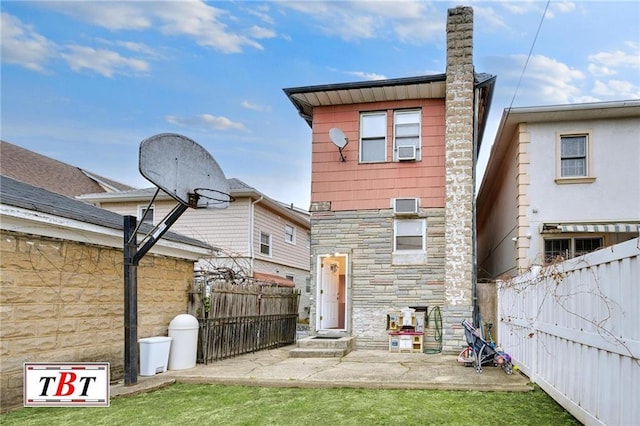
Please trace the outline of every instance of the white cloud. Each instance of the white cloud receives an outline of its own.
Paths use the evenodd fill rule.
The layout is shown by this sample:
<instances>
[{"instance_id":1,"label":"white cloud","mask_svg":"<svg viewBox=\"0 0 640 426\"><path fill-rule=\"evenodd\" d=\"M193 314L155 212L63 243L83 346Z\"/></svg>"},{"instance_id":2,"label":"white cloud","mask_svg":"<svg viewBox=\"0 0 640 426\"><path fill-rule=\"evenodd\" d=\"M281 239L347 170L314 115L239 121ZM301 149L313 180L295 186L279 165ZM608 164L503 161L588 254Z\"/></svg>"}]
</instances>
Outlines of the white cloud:
<instances>
[{"instance_id":1,"label":"white cloud","mask_svg":"<svg viewBox=\"0 0 640 426\"><path fill-rule=\"evenodd\" d=\"M173 36L184 36L192 38L198 45L215 49L223 53L240 53L246 45L262 51L262 46L252 38L251 32L245 35L228 29L224 19L232 23L235 19L226 11L212 6L202 1L194 0L190 1L128 2L97 1L87 2L44 2L43 5L79 20L114 31L125 30L144 30L157 29L163 34ZM267 34L263 31L261 35Z\"/></svg>"},{"instance_id":2,"label":"white cloud","mask_svg":"<svg viewBox=\"0 0 640 426\"><path fill-rule=\"evenodd\" d=\"M125 48L130 51L142 54L148 57L156 58L160 56L156 51L156 50L149 46L143 43L140 43L128 41L117 41L115 45L121 46Z\"/></svg>"},{"instance_id":3,"label":"white cloud","mask_svg":"<svg viewBox=\"0 0 640 426\"><path fill-rule=\"evenodd\" d=\"M264 22L268 24L274 24L274 20L269 14L270 8L266 5L255 5L257 6L252 5L252 7L242 9L247 13L254 16L255 16Z\"/></svg>"},{"instance_id":4,"label":"white cloud","mask_svg":"<svg viewBox=\"0 0 640 426\"><path fill-rule=\"evenodd\" d=\"M383 75L374 73L368 73L360 71L348 71L344 73L350 75L366 80L382 80L387 79L387 77Z\"/></svg>"},{"instance_id":5,"label":"white cloud","mask_svg":"<svg viewBox=\"0 0 640 426\"><path fill-rule=\"evenodd\" d=\"M154 15L161 21L160 26L162 33L169 35L178 35L191 36L198 45L212 48L225 53L240 53L245 45L261 50L263 49L261 45L248 37L227 30L227 25L221 21L224 15L228 15L226 11L210 6L200 1L184 1L182 2L160 2L153 10Z\"/></svg>"},{"instance_id":6,"label":"white cloud","mask_svg":"<svg viewBox=\"0 0 640 426\"><path fill-rule=\"evenodd\" d=\"M594 64L590 64L589 63L588 68L589 73L597 77L609 76L617 74L618 73L614 70L606 66L603 66Z\"/></svg>"},{"instance_id":7,"label":"white cloud","mask_svg":"<svg viewBox=\"0 0 640 426\"><path fill-rule=\"evenodd\" d=\"M243 100L240 105L244 108L256 111L271 111L271 107L267 106L260 105L249 102L251 101Z\"/></svg>"},{"instance_id":8,"label":"white cloud","mask_svg":"<svg viewBox=\"0 0 640 426\"><path fill-rule=\"evenodd\" d=\"M253 25L248 32L252 35L251 36L257 39L261 39L272 38L276 37L276 32L272 30L262 27Z\"/></svg>"},{"instance_id":9,"label":"white cloud","mask_svg":"<svg viewBox=\"0 0 640 426\"><path fill-rule=\"evenodd\" d=\"M1 13L1 34L2 42L1 57L3 63L13 64L21 66L34 71L43 72L47 72L45 67L49 61L55 57L57 50L57 45L35 31L32 27L23 23L17 18L6 13Z\"/></svg>"},{"instance_id":10,"label":"white cloud","mask_svg":"<svg viewBox=\"0 0 640 426\"><path fill-rule=\"evenodd\" d=\"M179 117L170 115L166 117L167 122L183 127L200 127L221 130L229 130L231 129L244 131L248 131L242 123L233 121L225 117L208 114L202 114L192 117Z\"/></svg>"},{"instance_id":11,"label":"white cloud","mask_svg":"<svg viewBox=\"0 0 640 426\"><path fill-rule=\"evenodd\" d=\"M474 16L476 16L478 21L482 21L482 27L483 31L497 32L508 28L508 26L504 20L494 8L492 7L474 6Z\"/></svg>"},{"instance_id":12,"label":"white cloud","mask_svg":"<svg viewBox=\"0 0 640 426\"><path fill-rule=\"evenodd\" d=\"M582 85L586 78L582 72L554 59L541 55L532 55L529 60L516 95L519 104L536 105L573 103L577 97L582 95ZM521 54L507 57L501 57L493 59L501 70L499 78L503 83L503 90L511 91L510 97L514 92L528 56Z\"/></svg>"},{"instance_id":13,"label":"white cloud","mask_svg":"<svg viewBox=\"0 0 640 426\"><path fill-rule=\"evenodd\" d=\"M426 40L432 40L444 36L446 25L442 20L426 20L416 20L412 19L395 27L395 32L400 40L407 43L418 44Z\"/></svg>"},{"instance_id":14,"label":"white cloud","mask_svg":"<svg viewBox=\"0 0 640 426\"><path fill-rule=\"evenodd\" d=\"M549 5L559 12L564 13L571 13L575 11L576 9L576 5L574 2L568 1L562 1L556 2L554 1Z\"/></svg>"},{"instance_id":15,"label":"white cloud","mask_svg":"<svg viewBox=\"0 0 640 426\"><path fill-rule=\"evenodd\" d=\"M67 45L61 56L69 65L71 69L78 72L84 69L90 70L106 77L111 77L115 74L142 73L149 71L149 66L147 62L139 59L125 57L116 52L104 49L95 49L87 46Z\"/></svg>"},{"instance_id":16,"label":"white cloud","mask_svg":"<svg viewBox=\"0 0 640 426\"><path fill-rule=\"evenodd\" d=\"M337 8L335 2L329 1L310 1L304 2L284 1L277 4L282 7L306 15L308 20L312 22L326 34L348 40L385 38L394 35L403 42L418 43L442 37L444 33L444 24L441 15L437 13L428 2L402 1L363 1L341 2Z\"/></svg>"},{"instance_id":17,"label":"white cloud","mask_svg":"<svg viewBox=\"0 0 640 426\"><path fill-rule=\"evenodd\" d=\"M588 59L593 66L600 67L605 67L608 69L612 70L616 68L628 67L636 69L640 69L640 49L637 43L627 43L628 51L618 50L607 52L599 52L595 54L589 55Z\"/></svg>"},{"instance_id":18,"label":"white cloud","mask_svg":"<svg viewBox=\"0 0 640 426\"><path fill-rule=\"evenodd\" d=\"M151 19L142 13L145 3L143 2L122 2L100 1L63 1L59 2L43 2L39 5L59 12L78 20L115 31L120 30L141 30L150 28L153 24ZM151 5L151 3L146 3L146 5Z\"/></svg>"},{"instance_id":19,"label":"white cloud","mask_svg":"<svg viewBox=\"0 0 640 426\"><path fill-rule=\"evenodd\" d=\"M604 82L597 80L595 82L592 90L594 94L599 95L605 98L621 100L630 99L640 99L640 87L628 81L616 80L611 80Z\"/></svg>"},{"instance_id":20,"label":"white cloud","mask_svg":"<svg viewBox=\"0 0 640 426\"><path fill-rule=\"evenodd\" d=\"M47 72L46 65L53 60L60 58L64 60L73 71L79 72L83 70L88 70L107 77L111 77L116 74L145 73L149 70L149 64L143 60L124 56L112 50L95 48L73 44L62 46L57 45L33 30L31 26L24 24L18 19L6 13L2 13L2 61L22 66L28 69L40 72ZM120 42L105 42L110 45L117 45L129 50L149 56L157 56L150 47L143 44L122 41Z\"/></svg>"},{"instance_id":21,"label":"white cloud","mask_svg":"<svg viewBox=\"0 0 640 426\"><path fill-rule=\"evenodd\" d=\"M616 79L606 81L596 80L593 85L593 93L607 98L622 99L640 98L640 90L638 86L640 79L638 78L640 70L640 48L637 42L627 42L623 49L592 54L588 58L589 63L588 70L591 75L598 78L604 78L616 75ZM636 84L626 80L626 78L635 78ZM631 74L627 72L631 70Z\"/></svg>"},{"instance_id":22,"label":"white cloud","mask_svg":"<svg viewBox=\"0 0 640 426\"><path fill-rule=\"evenodd\" d=\"M508 12L514 14L519 15L523 15L530 12L534 11L543 10L543 7L541 10L540 2L532 1L506 1L502 2L497 3Z\"/></svg>"}]
</instances>

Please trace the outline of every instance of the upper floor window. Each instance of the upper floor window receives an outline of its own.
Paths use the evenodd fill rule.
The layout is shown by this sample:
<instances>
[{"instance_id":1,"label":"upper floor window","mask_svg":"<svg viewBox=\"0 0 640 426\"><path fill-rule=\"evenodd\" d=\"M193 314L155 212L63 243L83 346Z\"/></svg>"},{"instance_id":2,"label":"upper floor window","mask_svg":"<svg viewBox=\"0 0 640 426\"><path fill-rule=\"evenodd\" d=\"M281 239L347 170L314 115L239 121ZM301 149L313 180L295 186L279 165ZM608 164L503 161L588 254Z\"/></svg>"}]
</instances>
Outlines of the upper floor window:
<instances>
[{"instance_id":1,"label":"upper floor window","mask_svg":"<svg viewBox=\"0 0 640 426\"><path fill-rule=\"evenodd\" d=\"M261 231L260 236L260 253L269 256L271 256L271 235L267 233Z\"/></svg>"},{"instance_id":2,"label":"upper floor window","mask_svg":"<svg viewBox=\"0 0 640 426\"><path fill-rule=\"evenodd\" d=\"M578 135L576 136L561 136L561 177L578 177L587 176L587 158L586 147L587 149L586 135Z\"/></svg>"},{"instance_id":3,"label":"upper floor window","mask_svg":"<svg viewBox=\"0 0 640 426\"><path fill-rule=\"evenodd\" d=\"M394 161L407 160L419 160L421 157L421 110L403 110L403 111L394 111Z\"/></svg>"},{"instance_id":4,"label":"upper floor window","mask_svg":"<svg viewBox=\"0 0 640 426\"><path fill-rule=\"evenodd\" d=\"M386 112L380 112L376 113L365 113L360 116L360 152L359 154L361 163L385 162L387 149L386 143L387 125L387 116Z\"/></svg>"},{"instance_id":5,"label":"upper floor window","mask_svg":"<svg viewBox=\"0 0 640 426\"><path fill-rule=\"evenodd\" d=\"M155 210L153 206L147 208L147 206L140 206L138 209L138 219L140 222L147 223L153 225L154 223L154 210Z\"/></svg>"},{"instance_id":6,"label":"upper floor window","mask_svg":"<svg viewBox=\"0 0 640 426\"><path fill-rule=\"evenodd\" d=\"M591 156L590 135L587 133L578 133L574 134L558 134L557 163L556 182L561 183L586 183L591 182L596 179L591 175Z\"/></svg>"},{"instance_id":7,"label":"upper floor window","mask_svg":"<svg viewBox=\"0 0 640 426\"><path fill-rule=\"evenodd\" d=\"M289 225L285 225L285 241L292 244L295 244L295 229L293 226Z\"/></svg>"}]
</instances>

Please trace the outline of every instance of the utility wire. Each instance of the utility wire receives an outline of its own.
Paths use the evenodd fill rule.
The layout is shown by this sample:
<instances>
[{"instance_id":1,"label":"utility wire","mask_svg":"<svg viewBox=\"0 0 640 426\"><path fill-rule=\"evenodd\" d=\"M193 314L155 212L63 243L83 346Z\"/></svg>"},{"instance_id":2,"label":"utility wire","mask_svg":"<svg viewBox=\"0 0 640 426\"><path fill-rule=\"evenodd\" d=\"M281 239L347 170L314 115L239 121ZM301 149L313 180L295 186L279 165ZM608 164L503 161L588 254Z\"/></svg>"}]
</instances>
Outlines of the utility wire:
<instances>
[{"instance_id":1,"label":"utility wire","mask_svg":"<svg viewBox=\"0 0 640 426\"><path fill-rule=\"evenodd\" d=\"M506 110L506 114L503 119L500 120L500 124L498 129L497 129L494 141L499 139L504 129L504 124L509 116L518 91L521 84L522 80L530 59L539 34L543 23L551 0L547 0L544 11L540 20L536 33L523 68L512 98L510 102L509 106ZM493 151L491 148L491 152ZM485 172L486 175L486 169Z\"/></svg>"},{"instance_id":2,"label":"utility wire","mask_svg":"<svg viewBox=\"0 0 640 426\"><path fill-rule=\"evenodd\" d=\"M541 29L543 23L551 0L548 0L546 4L545 8L540 21L533 41L526 60L521 74L517 85L510 103L508 111L510 111L518 91L531 56L536 42Z\"/></svg>"}]
</instances>

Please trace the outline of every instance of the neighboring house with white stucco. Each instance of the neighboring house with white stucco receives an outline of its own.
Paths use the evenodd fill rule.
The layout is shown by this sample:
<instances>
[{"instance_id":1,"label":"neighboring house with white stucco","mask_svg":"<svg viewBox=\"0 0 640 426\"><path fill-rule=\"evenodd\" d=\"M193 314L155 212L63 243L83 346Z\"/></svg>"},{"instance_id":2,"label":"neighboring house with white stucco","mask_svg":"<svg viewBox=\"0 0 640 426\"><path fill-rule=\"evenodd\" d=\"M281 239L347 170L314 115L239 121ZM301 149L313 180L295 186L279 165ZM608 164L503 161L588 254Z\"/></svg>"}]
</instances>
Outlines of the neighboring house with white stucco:
<instances>
[{"instance_id":1,"label":"neighboring house with white stucco","mask_svg":"<svg viewBox=\"0 0 640 426\"><path fill-rule=\"evenodd\" d=\"M640 100L606 102L505 109L491 153L486 171L477 199L478 252L479 276L488 279L517 275L533 265L542 265L562 259L570 258L637 237L640 227Z\"/></svg>"}]
</instances>

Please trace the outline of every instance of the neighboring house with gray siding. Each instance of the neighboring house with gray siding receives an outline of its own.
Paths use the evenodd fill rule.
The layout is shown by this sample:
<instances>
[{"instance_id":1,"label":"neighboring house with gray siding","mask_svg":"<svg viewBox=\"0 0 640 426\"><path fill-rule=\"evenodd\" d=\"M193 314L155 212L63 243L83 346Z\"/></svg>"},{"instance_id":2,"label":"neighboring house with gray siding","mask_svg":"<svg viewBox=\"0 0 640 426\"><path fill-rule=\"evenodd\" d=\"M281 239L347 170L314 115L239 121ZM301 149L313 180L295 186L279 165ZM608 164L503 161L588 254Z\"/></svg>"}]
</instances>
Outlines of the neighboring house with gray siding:
<instances>
[{"instance_id":1,"label":"neighboring house with gray siding","mask_svg":"<svg viewBox=\"0 0 640 426\"><path fill-rule=\"evenodd\" d=\"M477 199L478 247L479 276L485 280L518 275L534 265L544 265L555 261L574 257L637 237L640 227L640 100L635 100L517 108L505 109Z\"/></svg>"},{"instance_id":2,"label":"neighboring house with gray siding","mask_svg":"<svg viewBox=\"0 0 640 426\"><path fill-rule=\"evenodd\" d=\"M299 311L300 318L307 318L309 309L310 225L308 212L272 199L238 179L228 179L231 195L236 199L225 209L188 209L171 227L172 231L204 241L216 248L212 257L200 261L198 265L201 269L232 268L256 279L275 283L281 286L294 286L301 291ZM155 187L114 193L85 194L78 199L121 214L135 216L141 220L155 225L171 211L176 204L175 200L161 191L150 207L149 203L155 192Z\"/></svg>"}]
</instances>

